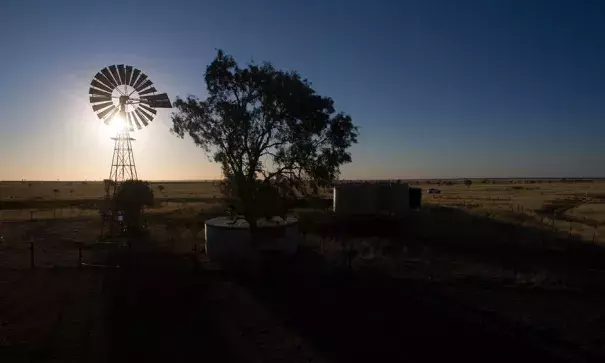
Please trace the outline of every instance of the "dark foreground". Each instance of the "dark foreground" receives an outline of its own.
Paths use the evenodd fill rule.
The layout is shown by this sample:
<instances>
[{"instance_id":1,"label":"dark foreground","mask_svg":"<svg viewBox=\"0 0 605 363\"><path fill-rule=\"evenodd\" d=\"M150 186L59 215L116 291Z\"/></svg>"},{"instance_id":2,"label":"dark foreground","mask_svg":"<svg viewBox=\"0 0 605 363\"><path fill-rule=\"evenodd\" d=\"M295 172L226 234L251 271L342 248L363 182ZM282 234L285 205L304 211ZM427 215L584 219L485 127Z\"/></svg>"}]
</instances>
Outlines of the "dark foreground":
<instances>
[{"instance_id":1,"label":"dark foreground","mask_svg":"<svg viewBox=\"0 0 605 363\"><path fill-rule=\"evenodd\" d=\"M203 359L214 362L301 361L358 362L428 362L449 359L466 362L557 361L567 358L577 362L588 358L573 350L544 339L533 332L436 297L429 289L413 284L367 276L363 278L334 270L322 264L319 256L303 250L295 260L283 266L272 266L261 280L232 277L205 269L203 264L196 271L193 261L156 250L135 252L128 268L109 274L105 285L106 309L107 360L112 361L137 361L158 362Z\"/></svg>"},{"instance_id":2,"label":"dark foreground","mask_svg":"<svg viewBox=\"0 0 605 363\"><path fill-rule=\"evenodd\" d=\"M204 262L197 265L188 257L153 248L136 249L122 256L122 268L95 272L71 269L53 273L72 280L75 275L83 283L97 281L86 293L65 295L70 303L54 324L56 332L42 340L44 349L28 353L0 346L0 361L63 362L67 361L112 362L175 362L201 360L216 362L426 362L449 360L465 362L558 361L589 361L588 357L573 348L545 338L538 333L445 299L424 285L373 276L360 276L337 270L324 263L320 256L303 249L293 260L280 265L268 264L261 279L252 279L247 276L232 276L211 269ZM49 300L49 310L59 303ZM93 280L88 274L96 274Z\"/></svg>"}]
</instances>

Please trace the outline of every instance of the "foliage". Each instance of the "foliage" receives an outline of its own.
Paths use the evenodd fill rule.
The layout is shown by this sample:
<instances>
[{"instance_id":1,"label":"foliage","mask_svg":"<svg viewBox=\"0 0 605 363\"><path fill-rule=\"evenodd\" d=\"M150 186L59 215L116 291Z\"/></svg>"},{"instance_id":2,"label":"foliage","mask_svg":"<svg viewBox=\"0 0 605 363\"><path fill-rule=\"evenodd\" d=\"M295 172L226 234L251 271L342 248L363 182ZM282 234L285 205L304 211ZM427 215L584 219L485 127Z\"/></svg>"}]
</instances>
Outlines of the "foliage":
<instances>
[{"instance_id":1,"label":"foliage","mask_svg":"<svg viewBox=\"0 0 605 363\"><path fill-rule=\"evenodd\" d=\"M157 187L160 192L163 192L165 189L166 188L162 185L158 185L158 187Z\"/></svg>"},{"instance_id":2,"label":"foliage","mask_svg":"<svg viewBox=\"0 0 605 363\"><path fill-rule=\"evenodd\" d=\"M140 229L142 224L141 221L141 213L144 206L152 206L154 202L154 195L149 183L138 180L128 180L121 183L120 184L116 192L115 199L116 207L124 212L125 221L129 231L137 233Z\"/></svg>"},{"instance_id":3,"label":"foliage","mask_svg":"<svg viewBox=\"0 0 605 363\"><path fill-rule=\"evenodd\" d=\"M104 179L103 182L105 189L106 193L110 188L115 186L115 181L111 179Z\"/></svg>"},{"instance_id":4,"label":"foliage","mask_svg":"<svg viewBox=\"0 0 605 363\"><path fill-rule=\"evenodd\" d=\"M268 205L263 200L269 187L283 195L304 194L312 192L338 178L341 165L352 161L347 149L357 141L357 127L353 125L350 115L335 112L333 99L318 95L308 81L295 72L279 70L269 63L258 64L252 63L241 69L232 57L219 50L217 56L206 69L205 80L209 96L202 101L193 96L184 99L178 98L174 104L177 112L172 115L173 127L171 131L182 139L186 134L216 162L221 164L225 179L221 185L223 193L238 198L242 204L243 212L253 231L256 227L256 220L263 214L260 207Z\"/></svg>"},{"instance_id":5,"label":"foliage","mask_svg":"<svg viewBox=\"0 0 605 363\"><path fill-rule=\"evenodd\" d=\"M472 180L468 179L466 179L465 178L464 183L467 187L467 188L471 188L470 187L472 184Z\"/></svg>"}]
</instances>

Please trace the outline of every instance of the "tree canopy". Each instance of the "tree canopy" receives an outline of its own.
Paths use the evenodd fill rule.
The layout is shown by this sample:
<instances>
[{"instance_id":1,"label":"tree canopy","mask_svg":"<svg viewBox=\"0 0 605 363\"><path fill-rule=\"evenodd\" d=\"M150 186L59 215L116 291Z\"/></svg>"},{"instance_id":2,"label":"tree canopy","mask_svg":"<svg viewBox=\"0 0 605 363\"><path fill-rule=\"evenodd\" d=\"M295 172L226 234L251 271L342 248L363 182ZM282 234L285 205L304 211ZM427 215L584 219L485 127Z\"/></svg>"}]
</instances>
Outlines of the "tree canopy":
<instances>
[{"instance_id":1,"label":"tree canopy","mask_svg":"<svg viewBox=\"0 0 605 363\"><path fill-rule=\"evenodd\" d=\"M269 185L278 189L283 193L316 191L318 187L329 184L339 176L341 165L352 161L348 148L357 141L358 130L349 115L336 112L331 98L318 95L309 82L296 72L276 69L271 63L265 62L261 64L251 63L241 68L232 56L218 50L216 58L206 67L205 75L208 97L203 101L192 95L184 99L177 98L174 104L177 111L172 115L173 126L171 131L182 138L188 134L197 146L201 147L213 161L220 163L231 193L242 201L245 218L250 222L256 219L259 213L255 206L261 197L263 188Z\"/></svg>"}]
</instances>

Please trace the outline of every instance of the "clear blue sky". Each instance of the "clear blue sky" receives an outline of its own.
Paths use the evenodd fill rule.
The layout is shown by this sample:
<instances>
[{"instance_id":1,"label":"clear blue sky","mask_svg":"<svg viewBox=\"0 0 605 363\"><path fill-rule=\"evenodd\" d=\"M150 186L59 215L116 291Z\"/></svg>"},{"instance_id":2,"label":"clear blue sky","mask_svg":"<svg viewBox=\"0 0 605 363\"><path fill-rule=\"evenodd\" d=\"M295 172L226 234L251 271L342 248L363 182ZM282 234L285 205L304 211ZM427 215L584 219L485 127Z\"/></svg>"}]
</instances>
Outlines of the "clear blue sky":
<instances>
[{"instance_id":1,"label":"clear blue sky","mask_svg":"<svg viewBox=\"0 0 605 363\"><path fill-rule=\"evenodd\" d=\"M108 176L112 145L107 131L93 113L87 100L88 84L95 73L108 64L130 64L144 70L161 90L172 96L194 94L204 98L203 71L220 47L240 60L269 60L280 68L295 69L312 82L318 93L334 98L337 109L349 113L360 127L359 144L352 149L354 162L343 168L343 178L511 177L516 176L605 176L605 1L458 0L376 1L333 0L277 1L127 1L62 1L3 0L0 16L0 179L100 179ZM170 111L164 111L149 128L136 133L135 156L141 179L195 179L220 177L219 171L190 140L181 140L170 134Z\"/></svg>"}]
</instances>

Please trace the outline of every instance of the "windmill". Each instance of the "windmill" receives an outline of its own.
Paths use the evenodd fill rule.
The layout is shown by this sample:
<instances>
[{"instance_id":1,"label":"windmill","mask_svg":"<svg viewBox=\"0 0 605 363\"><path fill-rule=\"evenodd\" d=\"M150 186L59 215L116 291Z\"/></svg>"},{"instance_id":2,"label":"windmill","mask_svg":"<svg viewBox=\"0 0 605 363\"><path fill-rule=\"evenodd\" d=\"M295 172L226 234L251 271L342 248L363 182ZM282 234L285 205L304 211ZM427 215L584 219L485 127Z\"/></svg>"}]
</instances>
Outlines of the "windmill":
<instances>
[{"instance_id":1,"label":"windmill","mask_svg":"<svg viewBox=\"0 0 605 363\"><path fill-rule=\"evenodd\" d=\"M148 126L153 120L157 113L156 108L172 108L167 93L156 94L157 90L153 86L153 82L140 70L128 65L112 65L104 68L94 76L89 88L90 101L93 110L101 121L115 129L114 147L109 177L105 184L105 200L112 200L120 183L126 180L134 180L138 179L131 142L135 140L131 137L130 133Z\"/></svg>"}]
</instances>

